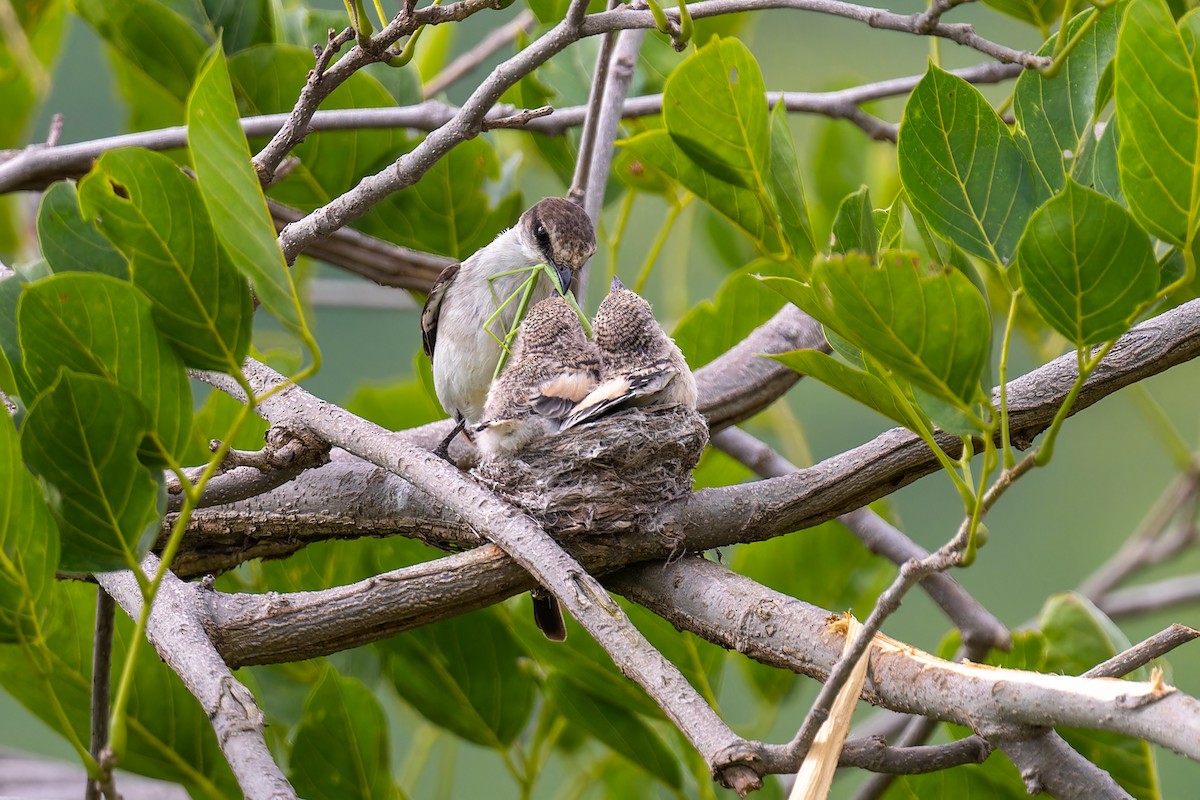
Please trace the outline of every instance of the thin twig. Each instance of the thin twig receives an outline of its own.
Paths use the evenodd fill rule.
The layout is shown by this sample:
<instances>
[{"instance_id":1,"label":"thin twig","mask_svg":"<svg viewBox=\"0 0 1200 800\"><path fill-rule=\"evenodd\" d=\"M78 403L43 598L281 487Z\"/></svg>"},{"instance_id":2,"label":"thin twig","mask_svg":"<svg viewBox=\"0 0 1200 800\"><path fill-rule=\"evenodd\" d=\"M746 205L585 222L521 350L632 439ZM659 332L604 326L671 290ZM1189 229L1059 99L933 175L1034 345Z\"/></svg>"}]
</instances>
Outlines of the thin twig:
<instances>
[{"instance_id":1,"label":"thin twig","mask_svg":"<svg viewBox=\"0 0 1200 800\"><path fill-rule=\"evenodd\" d=\"M596 128L599 117L599 109L602 102L616 34L611 30L603 35L597 54L580 133L580 139L572 181L566 194L567 198L582 206L585 198L588 167L592 159L592 154L596 141ZM617 0L608 0L608 9L614 9Z\"/></svg>"},{"instance_id":2,"label":"thin twig","mask_svg":"<svg viewBox=\"0 0 1200 800\"><path fill-rule=\"evenodd\" d=\"M1112 678L1122 677L1144 666L1153 660L1188 642L1200 637L1200 630L1180 624L1174 624L1145 640L1083 673L1082 677L1093 678L1103 677Z\"/></svg>"},{"instance_id":3,"label":"thin twig","mask_svg":"<svg viewBox=\"0 0 1200 800\"><path fill-rule=\"evenodd\" d=\"M424 97L432 97L456 82L481 65L490 57L502 48L516 41L519 34L530 31L537 20L530 10L524 9L511 21L490 33L471 49L458 56L429 81L424 87Z\"/></svg>"},{"instance_id":4,"label":"thin twig","mask_svg":"<svg viewBox=\"0 0 1200 800\"><path fill-rule=\"evenodd\" d=\"M529 122L535 119L546 117L553 113L553 108L547 105L532 109L523 109L507 116L493 117L486 117L481 124L484 131L498 129L525 128Z\"/></svg>"},{"instance_id":5,"label":"thin twig","mask_svg":"<svg viewBox=\"0 0 1200 800\"><path fill-rule=\"evenodd\" d=\"M1194 574L1165 579L1155 582L1110 592L1095 599L1096 606L1110 617L1124 617L1154 612L1178 605L1192 604L1200 601L1200 576Z\"/></svg>"},{"instance_id":6,"label":"thin twig","mask_svg":"<svg viewBox=\"0 0 1200 800\"><path fill-rule=\"evenodd\" d=\"M56 180L84 175L103 152L122 147L141 147L158 151L187 147L186 126L174 127L120 135L49 148L42 144L0 152L0 192L44 188ZM454 119L461 109L434 99L410 106L317 111L309 121L306 132L404 128L420 131L433 131ZM860 103L908 93L922 76L912 76L876 82L832 92L768 92L766 96L771 107L781 102L789 112L844 117ZM560 135L584 123L587 105L558 108L549 116L530 118L522 129L546 135ZM1010 79L1023 71L1018 65L989 62L951 72L973 83L993 83ZM290 116L282 113L242 118L242 131L249 137L277 135ZM622 119L659 114L662 106L662 94L627 98L622 107ZM498 104L490 108L483 121L513 116L521 110L511 105ZM283 166L284 162L275 168L276 181Z\"/></svg>"},{"instance_id":7,"label":"thin twig","mask_svg":"<svg viewBox=\"0 0 1200 800\"><path fill-rule=\"evenodd\" d=\"M102 770L104 778L100 780L88 779L85 794L86 800L98 800L102 793L107 798L117 797L112 769L112 758L105 752L108 744L108 730L115 603L112 598L102 587L97 587L97 594L93 646L91 703L90 753Z\"/></svg>"}]
</instances>

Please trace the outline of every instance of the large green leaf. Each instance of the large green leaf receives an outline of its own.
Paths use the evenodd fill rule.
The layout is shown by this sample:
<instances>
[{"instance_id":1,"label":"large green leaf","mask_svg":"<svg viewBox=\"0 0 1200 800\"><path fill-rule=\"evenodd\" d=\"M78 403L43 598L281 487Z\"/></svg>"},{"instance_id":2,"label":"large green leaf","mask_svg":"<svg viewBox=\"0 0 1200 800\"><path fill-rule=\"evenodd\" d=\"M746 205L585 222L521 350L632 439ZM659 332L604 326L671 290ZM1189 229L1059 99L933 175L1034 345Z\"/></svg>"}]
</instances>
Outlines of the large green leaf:
<instances>
[{"instance_id":1,"label":"large green leaf","mask_svg":"<svg viewBox=\"0 0 1200 800\"><path fill-rule=\"evenodd\" d=\"M755 192L732 184L711 175L694 162L675 143L666 130L657 129L648 131L623 141L620 145L646 165L658 170L676 181L746 232L763 252L777 252L782 245L777 233L769 223L761 201Z\"/></svg>"},{"instance_id":2,"label":"large green leaf","mask_svg":"<svg viewBox=\"0 0 1200 800\"><path fill-rule=\"evenodd\" d=\"M53 385L61 369L99 376L120 385L140 400L150 412L150 421L167 453L177 458L182 452L191 426L192 397L183 361L158 334L152 319L151 304L132 284L105 275L69 273L46 278L26 287L17 310L25 370L37 393Z\"/></svg>"},{"instance_id":3,"label":"large green leaf","mask_svg":"<svg viewBox=\"0 0 1200 800\"><path fill-rule=\"evenodd\" d=\"M933 230L976 256L998 264L1008 264L1027 219L1037 205L1038 190L1030 164L1012 134L978 90L960 78L931 65L906 104L898 139L898 156L901 180L912 206L924 216Z\"/></svg>"},{"instance_id":4,"label":"large green leaf","mask_svg":"<svg viewBox=\"0 0 1200 800\"><path fill-rule=\"evenodd\" d=\"M494 205L489 197L488 182L500 178L500 164L493 145L484 138L475 138L459 144L433 166L418 183L378 204L364 217L361 226L364 231L420 250L436 252L461 260L492 240L498 232L515 222L523 207L520 192L511 192Z\"/></svg>"},{"instance_id":5,"label":"large green leaf","mask_svg":"<svg viewBox=\"0 0 1200 800\"><path fill-rule=\"evenodd\" d=\"M797 372L810 376L879 413L898 424L911 429L914 425L909 406L898 398L878 377L840 362L819 351L813 350L798 350L771 356Z\"/></svg>"},{"instance_id":6,"label":"large green leaf","mask_svg":"<svg viewBox=\"0 0 1200 800\"><path fill-rule=\"evenodd\" d=\"M109 240L129 258L133 282L154 302L154 321L190 367L237 371L249 347L252 307L248 287L219 244L195 182L185 176L168 157L144 150L126 149L107 152L78 186L83 216L94 221Z\"/></svg>"},{"instance_id":7,"label":"large green leaf","mask_svg":"<svg viewBox=\"0 0 1200 800\"><path fill-rule=\"evenodd\" d=\"M663 94L663 119L672 138L687 155L708 172L729 183L760 193L765 189L771 154L770 129L763 77L753 54L738 39L716 39L699 49L680 64L666 81Z\"/></svg>"},{"instance_id":8,"label":"large green leaf","mask_svg":"<svg viewBox=\"0 0 1200 800\"><path fill-rule=\"evenodd\" d=\"M981 377L990 352L990 323L986 301L970 280L956 269L924 266L914 254L898 251L881 252L877 267L861 252L819 258L814 266L811 289L791 279L765 279L769 285L866 354L940 400L966 411L982 397Z\"/></svg>"},{"instance_id":9,"label":"large green leaf","mask_svg":"<svg viewBox=\"0 0 1200 800\"><path fill-rule=\"evenodd\" d=\"M271 0L203 0L203 5L209 23L214 30L220 31L225 52L231 54L254 45L267 44L272 41L274 24Z\"/></svg>"},{"instance_id":10,"label":"large green leaf","mask_svg":"<svg viewBox=\"0 0 1200 800\"><path fill-rule=\"evenodd\" d=\"M128 709L128 745L120 763L122 769L163 780L184 784L197 797L215 798L241 796L235 780L221 752L208 715L156 652L143 641L139 648ZM96 588L90 584L64 580L53 585L48 615L43 621L44 646L33 654L27 648L0 648L0 685L51 729L63 733L63 718L54 712L61 707L67 723L80 741L88 741L92 657ZM124 664L133 632L133 622L118 610L112 658L114 665Z\"/></svg>"},{"instance_id":11,"label":"large green leaf","mask_svg":"<svg viewBox=\"0 0 1200 800\"><path fill-rule=\"evenodd\" d=\"M1118 149L1121 184L1128 206L1140 223L1154 236L1179 246L1194 239L1200 215L1200 54L1196 40L1200 33L1200 16L1193 12L1183 17L1178 28L1163 0L1136 0L1128 7L1118 38L1115 72L1116 118L1121 131Z\"/></svg>"},{"instance_id":12,"label":"large green leaf","mask_svg":"<svg viewBox=\"0 0 1200 800\"><path fill-rule=\"evenodd\" d=\"M150 0L123 0L115 3L108 0L75 0L74 8L106 41L143 75L179 102L186 98L207 45L204 40L185 19L164 5Z\"/></svg>"},{"instance_id":13,"label":"large green leaf","mask_svg":"<svg viewBox=\"0 0 1200 800\"><path fill-rule=\"evenodd\" d=\"M1141 229L1128 211L1105 196L1072 182L1033 215L1017 249L1021 281L1030 299L1046 322L1079 348L1111 339L1125 333L1134 317L1153 296L1159 285L1159 273L1149 236Z\"/></svg>"},{"instance_id":14,"label":"large green leaf","mask_svg":"<svg viewBox=\"0 0 1200 800\"><path fill-rule=\"evenodd\" d=\"M349 800L353 798L372 800L393 796L393 786L389 763L388 724L382 707L370 689L354 678L342 677L333 668L326 668L306 701L304 716L297 729L291 753L289 778L299 795L316 800Z\"/></svg>"},{"instance_id":15,"label":"large green leaf","mask_svg":"<svg viewBox=\"0 0 1200 800\"><path fill-rule=\"evenodd\" d=\"M26 621L41 612L40 608L52 588L59 555L58 533L38 483L23 465L18 436L11 417L0 409L0 643L13 643L31 635Z\"/></svg>"},{"instance_id":16,"label":"large green leaf","mask_svg":"<svg viewBox=\"0 0 1200 800\"><path fill-rule=\"evenodd\" d=\"M38 240L43 256L55 273L69 272L97 272L128 280L130 276L129 264L125 257L104 238L92 223L83 219L80 209L77 191L73 183L61 181L51 186L43 195L38 209L37 224Z\"/></svg>"},{"instance_id":17,"label":"large green leaf","mask_svg":"<svg viewBox=\"0 0 1200 800\"><path fill-rule=\"evenodd\" d=\"M794 257L803 272L807 272L812 259L818 251L810 217L794 142L789 124L787 110L780 102L771 113L770 158L771 167L767 175L767 187L778 213L783 232L789 243Z\"/></svg>"},{"instance_id":18,"label":"large green leaf","mask_svg":"<svg viewBox=\"0 0 1200 800\"><path fill-rule=\"evenodd\" d=\"M1018 77L1014 91L1013 110L1017 123L1028 139L1034 167L1051 192L1061 191L1068 175L1085 184L1090 183L1094 158L1099 141L1094 132L1097 88L1116 49L1117 30L1123 6L1115 4L1102 12L1070 52L1059 75L1050 79L1037 70L1026 70ZM1089 21L1094 12L1090 9L1072 20L1068 26L1068 35L1074 35L1080 27ZM1052 56L1058 38L1051 38L1039 51L1039 55Z\"/></svg>"},{"instance_id":19,"label":"large green leaf","mask_svg":"<svg viewBox=\"0 0 1200 800\"><path fill-rule=\"evenodd\" d=\"M52 507L60 529L62 548L59 567L66 572L83 573L136 567L154 540L161 517L158 506L162 478L138 461L138 451L151 428L148 412L133 394L106 379L63 371L59 380L32 403L20 435L25 462L53 487Z\"/></svg>"},{"instance_id":20,"label":"large green leaf","mask_svg":"<svg viewBox=\"0 0 1200 800\"><path fill-rule=\"evenodd\" d=\"M625 709L563 677L557 671L548 677L545 688L549 700L557 711L569 720L572 725L585 731L659 780L676 789L681 788L682 780L678 758L666 745L660 736L642 719L631 714Z\"/></svg>"},{"instance_id":21,"label":"large green leaf","mask_svg":"<svg viewBox=\"0 0 1200 800\"><path fill-rule=\"evenodd\" d=\"M480 611L447 620L396 636L382 646L391 657L391 674L397 693L429 720L472 742L497 749L505 749L524 728L533 708L534 686L531 678L519 669L518 662L526 653L510 632L500 611Z\"/></svg>"},{"instance_id":22,"label":"large green leaf","mask_svg":"<svg viewBox=\"0 0 1200 800\"><path fill-rule=\"evenodd\" d=\"M224 57L218 46L212 50L204 63L188 101L188 142L201 196L212 220L214 229L236 268L252 281L256 295L266 309L288 328L297 332L304 329L301 309L292 277L276 239L275 229L241 128Z\"/></svg>"}]
</instances>

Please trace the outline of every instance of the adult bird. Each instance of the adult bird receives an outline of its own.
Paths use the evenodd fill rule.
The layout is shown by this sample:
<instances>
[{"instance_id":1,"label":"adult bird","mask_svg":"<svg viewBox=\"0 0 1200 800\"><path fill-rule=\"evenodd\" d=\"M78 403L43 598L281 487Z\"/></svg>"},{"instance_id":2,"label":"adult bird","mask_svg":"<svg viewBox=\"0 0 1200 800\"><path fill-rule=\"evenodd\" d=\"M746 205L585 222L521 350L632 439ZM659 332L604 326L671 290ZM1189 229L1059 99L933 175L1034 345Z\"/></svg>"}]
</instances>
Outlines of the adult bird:
<instances>
[{"instance_id":1,"label":"adult bird","mask_svg":"<svg viewBox=\"0 0 1200 800\"><path fill-rule=\"evenodd\" d=\"M458 424L434 452L448 460L448 448L455 435L479 424L488 390L501 354L500 344L515 319L518 302L509 302L488 328L483 324L529 275L518 271L545 263L557 274L562 293L568 291L576 273L595 252L596 243L593 223L581 207L563 198L550 197L539 201L523 213L516 225L464 260L443 270L429 292L421 316L424 351L432 360L434 388L441 406ZM530 302L538 302L557 290L539 277Z\"/></svg>"},{"instance_id":2,"label":"adult bird","mask_svg":"<svg viewBox=\"0 0 1200 800\"><path fill-rule=\"evenodd\" d=\"M594 338L602 357L600 383L564 418L559 430L565 430L608 413L629 407L682 405L695 410L697 399L697 389L694 377L678 347L654 318L650 304L614 277L609 294L601 302L593 323Z\"/></svg>"}]
</instances>

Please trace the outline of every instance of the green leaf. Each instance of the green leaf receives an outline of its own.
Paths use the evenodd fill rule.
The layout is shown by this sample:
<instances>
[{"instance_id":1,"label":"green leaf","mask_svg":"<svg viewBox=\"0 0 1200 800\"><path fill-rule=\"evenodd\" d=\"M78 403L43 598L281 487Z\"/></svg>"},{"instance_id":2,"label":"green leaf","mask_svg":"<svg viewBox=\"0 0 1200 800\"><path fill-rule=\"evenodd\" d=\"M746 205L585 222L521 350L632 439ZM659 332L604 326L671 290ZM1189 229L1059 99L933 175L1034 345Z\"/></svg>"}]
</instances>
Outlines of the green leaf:
<instances>
[{"instance_id":1,"label":"green leaf","mask_svg":"<svg viewBox=\"0 0 1200 800\"><path fill-rule=\"evenodd\" d=\"M254 45L269 44L273 39L273 15L270 0L203 0L203 5L208 19L213 29L220 31L225 52L231 54Z\"/></svg>"},{"instance_id":2,"label":"green leaf","mask_svg":"<svg viewBox=\"0 0 1200 800\"><path fill-rule=\"evenodd\" d=\"M786 108L780 102L771 113L770 160L771 167L767 175L767 186L775 207L778 211L781 226L795 258L805 274L818 250L813 230Z\"/></svg>"},{"instance_id":3,"label":"green leaf","mask_svg":"<svg viewBox=\"0 0 1200 800\"><path fill-rule=\"evenodd\" d=\"M545 689L550 702L572 725L584 730L601 742L670 787L680 790L682 781L678 758L651 727L640 718L630 714L624 709L566 679L557 671L547 678Z\"/></svg>"},{"instance_id":4,"label":"green leaf","mask_svg":"<svg viewBox=\"0 0 1200 800\"><path fill-rule=\"evenodd\" d=\"M528 6L539 22L545 25L555 24L563 19L570 0L528 0Z\"/></svg>"},{"instance_id":5,"label":"green leaf","mask_svg":"<svg viewBox=\"0 0 1200 800\"><path fill-rule=\"evenodd\" d=\"M460 616L396 636L382 646L391 657L391 677L399 695L431 721L472 742L497 749L505 749L523 729L533 708L534 686L531 678L520 670L518 662L526 653L508 629L501 611L487 610Z\"/></svg>"},{"instance_id":6,"label":"green leaf","mask_svg":"<svg viewBox=\"0 0 1200 800\"><path fill-rule=\"evenodd\" d=\"M1070 181L1063 190L1034 214L1017 248L1020 278L1032 303L1048 324L1080 348L1123 335L1136 315L1154 295L1160 283L1152 243L1127 210L1107 197Z\"/></svg>"},{"instance_id":7,"label":"green leaf","mask_svg":"<svg viewBox=\"0 0 1200 800\"><path fill-rule=\"evenodd\" d=\"M22 462L19 439L11 417L0 409L0 538L0 643L15 643L34 634L28 627L28 620L42 613L42 607L52 589L59 556L59 541L57 529L37 483Z\"/></svg>"},{"instance_id":8,"label":"green leaf","mask_svg":"<svg viewBox=\"0 0 1200 800\"><path fill-rule=\"evenodd\" d=\"M236 268L252 281L256 295L266 309L290 330L299 333L305 329L299 302L290 272L277 242L274 226L240 126L224 57L218 46L207 57L188 101L188 141L201 195L213 222L213 226Z\"/></svg>"},{"instance_id":9,"label":"green leaf","mask_svg":"<svg viewBox=\"0 0 1200 800\"><path fill-rule=\"evenodd\" d=\"M645 132L622 142L621 146L638 158L642 164L650 166L676 181L746 232L764 253L776 252L783 246L777 234L769 225L760 199L753 191L733 185L710 174L695 163L675 143L666 130L658 129Z\"/></svg>"},{"instance_id":10,"label":"green leaf","mask_svg":"<svg viewBox=\"0 0 1200 800\"><path fill-rule=\"evenodd\" d=\"M785 265L765 259L755 262L727 277L712 301L701 301L682 318L672 334L694 371L725 352L777 312L783 305L782 299L763 285L756 277L761 274L781 276L795 274Z\"/></svg>"},{"instance_id":11,"label":"green leaf","mask_svg":"<svg viewBox=\"0 0 1200 800\"><path fill-rule=\"evenodd\" d=\"M1117 31L1123 7L1115 5L1100 13L1091 28L1083 35L1065 60L1061 73L1053 78L1046 77L1039 70L1026 70L1018 77L1014 91L1013 110L1018 126L1024 131L1029 143L1034 167L1051 192L1061 191L1068 175L1083 183L1090 183L1098 137L1094 134L1097 90L1116 49ZM1071 37L1094 13L1089 9L1069 22L1067 33ZM1057 37L1046 42L1037 53L1043 56L1053 56Z\"/></svg>"},{"instance_id":12,"label":"green leaf","mask_svg":"<svg viewBox=\"0 0 1200 800\"><path fill-rule=\"evenodd\" d=\"M931 65L908 99L898 137L898 155L901 181L914 209L923 215L932 229L972 254L1000 265L1008 264L1025 223L1037 205L1039 192L1030 164L1007 127L976 88L960 78Z\"/></svg>"},{"instance_id":13,"label":"green leaf","mask_svg":"<svg viewBox=\"0 0 1200 800\"><path fill-rule=\"evenodd\" d=\"M51 503L59 527L62 545L60 568L66 572L84 573L136 567L150 547L158 531L161 517L158 506L162 478L138 461L138 450L151 427L146 409L132 393L104 379L63 370L58 381L31 405L20 436L25 460L55 490Z\"/></svg>"},{"instance_id":14,"label":"green leaf","mask_svg":"<svg viewBox=\"0 0 1200 800\"><path fill-rule=\"evenodd\" d=\"M982 397L981 374L988 361L990 345L990 323L986 301L968 278L956 269L923 266L914 254L901 251L881 252L878 266L871 264L865 255L857 253L819 258L814 266L811 289L791 279L765 279L770 286L851 343L889 369L942 400L966 411Z\"/></svg>"},{"instance_id":15,"label":"green leaf","mask_svg":"<svg viewBox=\"0 0 1200 800\"><path fill-rule=\"evenodd\" d=\"M1121 188L1118 156L1119 126L1111 120L1105 127L1097 145L1096 154L1092 164L1093 171L1092 186L1098 191L1119 202L1123 202L1124 195Z\"/></svg>"},{"instance_id":16,"label":"green leaf","mask_svg":"<svg viewBox=\"0 0 1200 800\"><path fill-rule=\"evenodd\" d=\"M1004 14L1037 27L1043 36L1048 36L1051 29L1061 16L1064 0L984 0L984 4Z\"/></svg>"},{"instance_id":17,"label":"green leaf","mask_svg":"<svg viewBox=\"0 0 1200 800\"><path fill-rule=\"evenodd\" d=\"M0 117L0 148L7 149L26 144L31 119L51 89L55 58L63 38L66 2L13 3L11 17L6 18L5 34L0 37L0 105L4 112Z\"/></svg>"},{"instance_id":18,"label":"green leaf","mask_svg":"<svg viewBox=\"0 0 1200 800\"><path fill-rule=\"evenodd\" d=\"M663 94L663 119L674 142L703 169L721 180L760 194L765 193L766 174L770 168L770 130L763 78L753 55L739 39L716 39L699 49L680 64L666 81Z\"/></svg>"},{"instance_id":19,"label":"green leaf","mask_svg":"<svg viewBox=\"0 0 1200 800\"><path fill-rule=\"evenodd\" d=\"M389 762L388 723L382 707L370 689L357 679L340 676L333 668L327 666L306 700L304 716L297 728L291 753L289 779L299 795L316 800L335 800L388 798L394 793Z\"/></svg>"},{"instance_id":20,"label":"green leaf","mask_svg":"<svg viewBox=\"0 0 1200 800\"><path fill-rule=\"evenodd\" d=\"M1018 772L1007 759L993 757L981 765L965 765L927 774L905 775L898 778L888 794L889 800L927 800L931 798L960 798L964 800L983 798L990 800L1028 800L1028 793Z\"/></svg>"},{"instance_id":21,"label":"green leaf","mask_svg":"<svg viewBox=\"0 0 1200 800\"><path fill-rule=\"evenodd\" d=\"M1120 129L1118 152L1122 190L1133 214L1152 235L1178 246L1194 239L1200 215L1200 68L1196 40L1200 32L1200 17L1193 12L1183 18L1178 28L1163 0L1137 0L1130 4L1119 33L1115 66L1116 119Z\"/></svg>"},{"instance_id":22,"label":"green leaf","mask_svg":"<svg viewBox=\"0 0 1200 800\"><path fill-rule=\"evenodd\" d=\"M105 235L130 260L132 280L154 303L154 322L190 367L237 372L249 347L253 311L248 287L219 245L195 182L185 176L167 156L142 150L124 149L106 152L79 185L80 204L85 217L94 221Z\"/></svg>"},{"instance_id":23,"label":"green leaf","mask_svg":"<svg viewBox=\"0 0 1200 800\"><path fill-rule=\"evenodd\" d=\"M67 181L58 181L43 194L38 210L37 223L38 240L44 257L54 272L96 272L127 280L130 276L129 264L123 255L109 243L93 224L83 219L75 185Z\"/></svg>"},{"instance_id":24,"label":"green leaf","mask_svg":"<svg viewBox=\"0 0 1200 800\"><path fill-rule=\"evenodd\" d=\"M509 193L494 206L489 196L487 183L500 178L500 165L494 147L485 138L475 138L459 144L433 166L418 183L378 204L364 217L361 227L364 231L416 249L435 252L461 260L492 240L502 230L513 223L522 212L523 202L519 192Z\"/></svg>"},{"instance_id":25,"label":"green leaf","mask_svg":"<svg viewBox=\"0 0 1200 800\"><path fill-rule=\"evenodd\" d=\"M143 642L138 651L128 710L128 747L121 760L121 768L138 774L183 784L197 797L235 797L241 794L217 742L209 717L171 669L164 664L154 649ZM53 710L61 706L71 729L81 741L88 741L92 654L96 590L92 584L64 580L54 584L41 630L46 640L31 659L28 648L0 648L0 685L51 729L63 733L62 720ZM123 613L117 612L112 659L114 666L125 663L134 623Z\"/></svg>"},{"instance_id":26,"label":"green leaf","mask_svg":"<svg viewBox=\"0 0 1200 800\"><path fill-rule=\"evenodd\" d=\"M895 423L911 429L915 427L910 406L896 396L880 379L869 373L844 364L817 350L797 350L770 356L797 372L812 377L841 393L876 411Z\"/></svg>"},{"instance_id":27,"label":"green leaf","mask_svg":"<svg viewBox=\"0 0 1200 800\"><path fill-rule=\"evenodd\" d=\"M843 199L835 216L832 229L832 252L843 253L854 251L862 252L873 260L878 250L878 232L876 228L868 187L864 185Z\"/></svg>"},{"instance_id":28,"label":"green leaf","mask_svg":"<svg viewBox=\"0 0 1200 800\"><path fill-rule=\"evenodd\" d=\"M177 457L182 453L191 424L192 394L182 360L159 335L153 323L150 302L131 284L106 275L69 273L47 278L25 287L18 309L18 321L25 369L36 393L54 384L61 369L98 376L116 383L138 398L150 412L150 421L167 453Z\"/></svg>"},{"instance_id":29,"label":"green leaf","mask_svg":"<svg viewBox=\"0 0 1200 800\"><path fill-rule=\"evenodd\" d=\"M74 8L96 31L137 70L172 97L181 101L186 98L207 45L203 39L184 18L162 4L146 0L125 0L115 3L105 0L75 0Z\"/></svg>"},{"instance_id":30,"label":"green leaf","mask_svg":"<svg viewBox=\"0 0 1200 800\"><path fill-rule=\"evenodd\" d=\"M1130 647L1130 643L1117 626L1087 599L1074 593L1050 596L1039 615L1039 626L1046 640L1045 672L1064 674L1079 674ZM1063 729L1059 731L1070 745L1086 758L1104 767L1126 791L1138 798L1157 798L1162 796L1151 746L1143 740L1104 731ZM1145 678L1145 670L1140 670L1141 675L1136 677Z\"/></svg>"}]
</instances>

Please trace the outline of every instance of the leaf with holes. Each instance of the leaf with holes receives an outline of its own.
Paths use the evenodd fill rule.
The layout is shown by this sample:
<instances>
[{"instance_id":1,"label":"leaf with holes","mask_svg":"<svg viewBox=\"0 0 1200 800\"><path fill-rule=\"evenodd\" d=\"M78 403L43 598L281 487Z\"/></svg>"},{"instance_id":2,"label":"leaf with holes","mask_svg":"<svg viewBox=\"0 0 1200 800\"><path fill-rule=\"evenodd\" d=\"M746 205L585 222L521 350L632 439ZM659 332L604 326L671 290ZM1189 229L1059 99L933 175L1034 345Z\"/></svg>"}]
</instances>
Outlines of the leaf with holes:
<instances>
[{"instance_id":1,"label":"leaf with holes","mask_svg":"<svg viewBox=\"0 0 1200 800\"><path fill-rule=\"evenodd\" d=\"M189 366L233 372L239 369L249 347L252 310L249 288L220 245L195 182L184 175L173 161L160 154L138 149L123 149L106 152L79 185L81 211L129 260L133 283L152 300L155 323Z\"/></svg>"}]
</instances>

